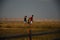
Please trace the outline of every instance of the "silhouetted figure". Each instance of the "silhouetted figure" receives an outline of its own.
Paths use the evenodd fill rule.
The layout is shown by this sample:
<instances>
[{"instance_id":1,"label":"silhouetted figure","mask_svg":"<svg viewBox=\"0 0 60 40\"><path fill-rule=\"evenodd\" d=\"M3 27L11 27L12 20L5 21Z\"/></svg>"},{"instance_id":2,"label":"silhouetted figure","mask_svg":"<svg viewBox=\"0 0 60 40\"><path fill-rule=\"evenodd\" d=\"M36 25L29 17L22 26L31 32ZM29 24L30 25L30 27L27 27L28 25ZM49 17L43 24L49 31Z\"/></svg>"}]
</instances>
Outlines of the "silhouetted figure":
<instances>
[{"instance_id":1,"label":"silhouetted figure","mask_svg":"<svg viewBox=\"0 0 60 40\"><path fill-rule=\"evenodd\" d=\"M33 16L34 16L33 14L30 18L31 22L30 23L34 22L33 21Z\"/></svg>"},{"instance_id":2,"label":"silhouetted figure","mask_svg":"<svg viewBox=\"0 0 60 40\"><path fill-rule=\"evenodd\" d=\"M24 19L24 23L27 23L27 16L25 16Z\"/></svg>"},{"instance_id":3,"label":"silhouetted figure","mask_svg":"<svg viewBox=\"0 0 60 40\"><path fill-rule=\"evenodd\" d=\"M33 20L33 16L35 15L32 15L32 16L28 18L28 24L32 24Z\"/></svg>"}]
</instances>

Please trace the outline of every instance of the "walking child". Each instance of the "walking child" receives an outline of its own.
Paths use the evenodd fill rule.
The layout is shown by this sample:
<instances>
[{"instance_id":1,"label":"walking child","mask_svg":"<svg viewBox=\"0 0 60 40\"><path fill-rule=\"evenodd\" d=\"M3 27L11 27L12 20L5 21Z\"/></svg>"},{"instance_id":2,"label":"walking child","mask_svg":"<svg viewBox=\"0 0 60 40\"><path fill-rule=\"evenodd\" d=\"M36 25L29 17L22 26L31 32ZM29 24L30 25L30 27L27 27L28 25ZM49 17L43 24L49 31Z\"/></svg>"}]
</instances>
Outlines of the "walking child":
<instances>
[{"instance_id":1,"label":"walking child","mask_svg":"<svg viewBox=\"0 0 60 40\"><path fill-rule=\"evenodd\" d=\"M24 23L27 23L27 16L25 16L24 19Z\"/></svg>"}]
</instances>

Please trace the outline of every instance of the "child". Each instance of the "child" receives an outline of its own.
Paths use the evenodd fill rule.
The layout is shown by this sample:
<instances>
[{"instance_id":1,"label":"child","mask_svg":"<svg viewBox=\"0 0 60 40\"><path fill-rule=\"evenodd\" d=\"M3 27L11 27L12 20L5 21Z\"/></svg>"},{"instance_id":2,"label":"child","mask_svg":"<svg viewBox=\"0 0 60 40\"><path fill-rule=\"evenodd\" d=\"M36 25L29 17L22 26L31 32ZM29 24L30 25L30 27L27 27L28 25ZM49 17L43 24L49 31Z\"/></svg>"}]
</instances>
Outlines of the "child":
<instances>
[{"instance_id":1,"label":"child","mask_svg":"<svg viewBox=\"0 0 60 40\"><path fill-rule=\"evenodd\" d=\"M33 14L30 18L29 16L28 23L28 24L32 24L33 20Z\"/></svg>"},{"instance_id":2,"label":"child","mask_svg":"<svg viewBox=\"0 0 60 40\"><path fill-rule=\"evenodd\" d=\"M27 16L25 16L24 19L24 23L27 23Z\"/></svg>"},{"instance_id":3,"label":"child","mask_svg":"<svg viewBox=\"0 0 60 40\"><path fill-rule=\"evenodd\" d=\"M33 16L34 16L33 14L30 18L30 22L32 25L33 20Z\"/></svg>"}]
</instances>

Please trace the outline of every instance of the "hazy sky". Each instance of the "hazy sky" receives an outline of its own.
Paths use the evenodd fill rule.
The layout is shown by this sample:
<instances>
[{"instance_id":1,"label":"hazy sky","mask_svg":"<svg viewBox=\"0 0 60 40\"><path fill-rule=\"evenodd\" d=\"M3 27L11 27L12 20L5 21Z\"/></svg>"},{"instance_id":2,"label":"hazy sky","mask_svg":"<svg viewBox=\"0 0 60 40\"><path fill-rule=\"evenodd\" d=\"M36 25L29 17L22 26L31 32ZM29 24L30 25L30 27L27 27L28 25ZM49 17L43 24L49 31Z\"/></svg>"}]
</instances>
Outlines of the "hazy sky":
<instances>
[{"instance_id":1,"label":"hazy sky","mask_svg":"<svg viewBox=\"0 0 60 40\"><path fill-rule=\"evenodd\" d=\"M58 9L59 9L56 1L52 0L0 0L0 5L1 3L0 7L0 11L1 9L0 14L0 18L6 17L9 18L23 18L26 14L28 17L31 16L33 14L35 18L43 18L56 19L60 19L60 15Z\"/></svg>"}]
</instances>

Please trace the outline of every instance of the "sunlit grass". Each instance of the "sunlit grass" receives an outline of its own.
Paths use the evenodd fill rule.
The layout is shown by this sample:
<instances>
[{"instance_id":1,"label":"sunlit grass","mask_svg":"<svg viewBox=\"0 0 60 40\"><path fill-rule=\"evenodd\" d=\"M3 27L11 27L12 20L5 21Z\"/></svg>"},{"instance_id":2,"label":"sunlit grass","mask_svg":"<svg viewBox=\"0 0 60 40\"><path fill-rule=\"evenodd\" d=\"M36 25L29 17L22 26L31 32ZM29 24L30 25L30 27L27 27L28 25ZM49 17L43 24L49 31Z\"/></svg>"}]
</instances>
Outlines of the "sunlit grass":
<instances>
[{"instance_id":1,"label":"sunlit grass","mask_svg":"<svg viewBox=\"0 0 60 40\"><path fill-rule=\"evenodd\" d=\"M32 33L41 32L47 31L51 31L60 30L60 22L53 22L55 21L50 22L46 21L47 22L43 21L45 22L41 21L43 22L32 22L34 23L30 25L26 23L25 25L24 22L17 21L15 22L1 22L0 25L0 36L5 36L18 34L27 34L29 32L27 32L30 28L32 31ZM60 35L59 33L55 33L57 34L50 34L39 36L34 36L33 35L32 40L51 40L55 38L59 38L58 37L60 38L59 34ZM24 37L26 38L15 38L9 40L28 40L28 37Z\"/></svg>"}]
</instances>

